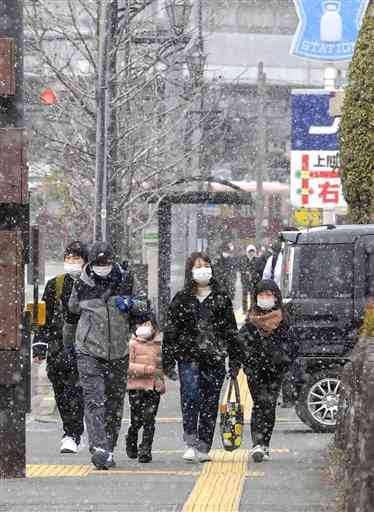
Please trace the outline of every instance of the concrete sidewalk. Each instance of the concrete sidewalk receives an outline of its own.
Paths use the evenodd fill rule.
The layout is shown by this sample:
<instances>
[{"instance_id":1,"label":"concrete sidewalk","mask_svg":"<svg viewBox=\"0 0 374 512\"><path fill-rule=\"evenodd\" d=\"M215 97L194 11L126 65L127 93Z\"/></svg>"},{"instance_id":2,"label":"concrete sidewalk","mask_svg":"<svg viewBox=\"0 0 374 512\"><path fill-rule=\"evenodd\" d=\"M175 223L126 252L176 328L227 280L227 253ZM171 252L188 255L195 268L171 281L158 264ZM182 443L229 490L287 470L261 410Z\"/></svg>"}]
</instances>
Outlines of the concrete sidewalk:
<instances>
[{"instance_id":1,"label":"concrete sidewalk","mask_svg":"<svg viewBox=\"0 0 374 512\"><path fill-rule=\"evenodd\" d=\"M207 512L335 512L335 490L329 480L325 455L331 436L311 433L297 418L292 409L280 409L273 439L271 461L255 465L250 458L250 440L249 423L245 427L244 446L233 453L223 452L218 434L215 439L212 462L204 464L188 464L183 461L182 427L179 410L178 386L173 383L169 385L168 395L162 398L153 454L154 460L149 464L140 464L127 458L124 452L124 436L128 426L125 419L115 459L118 465L114 470L97 472L91 465L87 447L76 455L60 455L59 450L61 426L56 418L50 417L48 423L41 423L29 418L27 433L27 445L28 479L0 481L0 512Z\"/></svg>"}]
</instances>

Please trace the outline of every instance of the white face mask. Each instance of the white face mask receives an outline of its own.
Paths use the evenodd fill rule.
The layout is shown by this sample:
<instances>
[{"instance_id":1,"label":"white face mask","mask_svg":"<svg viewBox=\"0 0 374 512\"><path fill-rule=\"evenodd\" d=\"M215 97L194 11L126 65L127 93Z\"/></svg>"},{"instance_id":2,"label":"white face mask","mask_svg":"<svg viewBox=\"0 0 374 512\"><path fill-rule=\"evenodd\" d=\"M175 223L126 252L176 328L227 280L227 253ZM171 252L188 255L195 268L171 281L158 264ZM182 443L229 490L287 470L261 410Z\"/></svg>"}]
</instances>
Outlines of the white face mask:
<instances>
[{"instance_id":1,"label":"white face mask","mask_svg":"<svg viewBox=\"0 0 374 512\"><path fill-rule=\"evenodd\" d=\"M82 269L82 265L79 263L66 263L68 262L64 263L64 273L69 275L74 278L78 278L81 274Z\"/></svg>"},{"instance_id":2,"label":"white face mask","mask_svg":"<svg viewBox=\"0 0 374 512\"><path fill-rule=\"evenodd\" d=\"M150 339L153 335L153 331L154 332L152 327L148 325L140 325L136 330L136 336L142 338L146 339Z\"/></svg>"},{"instance_id":3,"label":"white face mask","mask_svg":"<svg viewBox=\"0 0 374 512\"><path fill-rule=\"evenodd\" d=\"M259 308L266 311L269 310L273 309L275 306L275 300L274 298L270 298L264 299L258 298L257 300L257 304Z\"/></svg>"},{"instance_id":4,"label":"white face mask","mask_svg":"<svg viewBox=\"0 0 374 512\"><path fill-rule=\"evenodd\" d=\"M230 257L231 254L227 252L223 252L222 254L223 258L227 258Z\"/></svg>"},{"instance_id":5,"label":"white face mask","mask_svg":"<svg viewBox=\"0 0 374 512\"><path fill-rule=\"evenodd\" d=\"M200 267L202 268L197 268L192 270L192 275L193 279L197 284L202 285L208 285L210 281L212 278L212 271L211 267Z\"/></svg>"},{"instance_id":6,"label":"white face mask","mask_svg":"<svg viewBox=\"0 0 374 512\"><path fill-rule=\"evenodd\" d=\"M95 266L95 264L92 268L93 271L97 276L102 277L107 277L110 273L112 271L113 265L99 266Z\"/></svg>"}]
</instances>

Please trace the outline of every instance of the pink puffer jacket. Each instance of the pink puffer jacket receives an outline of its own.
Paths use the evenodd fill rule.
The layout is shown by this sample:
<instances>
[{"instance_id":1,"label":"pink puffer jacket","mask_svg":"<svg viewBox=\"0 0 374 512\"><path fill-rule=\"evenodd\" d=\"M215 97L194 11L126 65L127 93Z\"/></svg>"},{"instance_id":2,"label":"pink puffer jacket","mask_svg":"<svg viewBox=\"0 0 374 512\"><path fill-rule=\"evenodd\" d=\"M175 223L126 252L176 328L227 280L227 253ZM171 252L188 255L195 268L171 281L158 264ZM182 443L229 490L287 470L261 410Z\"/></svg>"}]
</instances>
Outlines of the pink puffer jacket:
<instances>
[{"instance_id":1,"label":"pink puffer jacket","mask_svg":"<svg viewBox=\"0 0 374 512\"><path fill-rule=\"evenodd\" d=\"M152 339L146 339L137 337L133 335L130 341L129 348L129 360L128 381L127 390L155 390L161 393L165 393L166 388L164 378L161 372L162 367L161 362L161 338L160 333L156 333ZM157 370L160 374L156 375Z\"/></svg>"}]
</instances>

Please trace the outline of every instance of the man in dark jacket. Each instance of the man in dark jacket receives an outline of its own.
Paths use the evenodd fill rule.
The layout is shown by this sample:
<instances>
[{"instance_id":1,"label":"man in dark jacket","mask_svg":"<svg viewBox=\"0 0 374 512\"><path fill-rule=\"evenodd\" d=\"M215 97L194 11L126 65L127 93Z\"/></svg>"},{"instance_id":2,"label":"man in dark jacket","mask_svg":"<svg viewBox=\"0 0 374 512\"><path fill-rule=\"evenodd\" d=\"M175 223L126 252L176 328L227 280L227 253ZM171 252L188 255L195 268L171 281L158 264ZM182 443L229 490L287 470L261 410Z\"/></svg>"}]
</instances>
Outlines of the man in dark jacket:
<instances>
[{"instance_id":1,"label":"man in dark jacket","mask_svg":"<svg viewBox=\"0 0 374 512\"><path fill-rule=\"evenodd\" d=\"M65 351L63 344L63 325L65 321L71 323L76 321L75 316L69 311L68 304L74 282L79 276L88 258L88 251L83 243L76 241L67 246L64 255L64 273L48 281L46 285L42 300L46 303L46 325L38 329L33 340L33 360L37 362L47 358L47 375L52 384L56 403L62 420L64 433L60 449L61 453L77 453L78 447L84 429L83 420L83 395L79 381L75 354L71 351Z\"/></svg>"},{"instance_id":2,"label":"man in dark jacket","mask_svg":"<svg viewBox=\"0 0 374 512\"><path fill-rule=\"evenodd\" d=\"M114 466L113 452L117 442L122 420L124 396L126 391L128 364L128 349L130 334L130 320L138 315L144 315L148 308L146 298L140 290L136 280L130 279L129 271L124 271L120 265L115 262L111 247L103 242L96 242L90 251L89 262L82 273L81 277L74 286L69 305L71 312L79 317L75 336L71 336L71 342L75 341L75 349L77 353L79 374L84 395L86 424L93 464L99 469L107 469ZM69 340L67 335L64 341L68 346Z\"/></svg>"},{"instance_id":3,"label":"man in dark jacket","mask_svg":"<svg viewBox=\"0 0 374 512\"><path fill-rule=\"evenodd\" d=\"M249 294L253 292L255 286L260 279L259 274L258 276L256 265L257 261L256 252L256 246L249 244L246 249L246 254L241 256L239 259L239 267L241 280L242 290L242 301L243 313L246 314L248 310L248 298Z\"/></svg>"},{"instance_id":4,"label":"man in dark jacket","mask_svg":"<svg viewBox=\"0 0 374 512\"><path fill-rule=\"evenodd\" d=\"M236 282L237 268L237 261L234 255L234 247L232 243L225 243L221 246L220 255L218 258L213 261L213 266L216 279L222 289L228 294L229 298L233 301L235 297Z\"/></svg>"}]
</instances>

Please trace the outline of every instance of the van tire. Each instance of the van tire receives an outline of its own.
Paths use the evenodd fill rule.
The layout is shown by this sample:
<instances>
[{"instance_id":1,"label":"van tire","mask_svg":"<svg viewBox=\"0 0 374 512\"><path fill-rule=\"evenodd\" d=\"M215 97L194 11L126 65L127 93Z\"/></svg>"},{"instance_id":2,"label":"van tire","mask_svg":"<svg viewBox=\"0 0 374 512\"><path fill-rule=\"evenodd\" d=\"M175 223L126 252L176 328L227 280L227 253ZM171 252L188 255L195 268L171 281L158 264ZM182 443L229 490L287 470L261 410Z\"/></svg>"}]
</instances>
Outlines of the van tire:
<instances>
[{"instance_id":1,"label":"van tire","mask_svg":"<svg viewBox=\"0 0 374 512\"><path fill-rule=\"evenodd\" d=\"M322 433L331 433L335 432L336 426L336 419L339 395L339 390L341 386L341 382L340 373L338 368L331 368L311 374L307 381L302 385L296 406L296 412L299 418L315 432ZM322 415L326 415L325 419Z\"/></svg>"}]
</instances>

